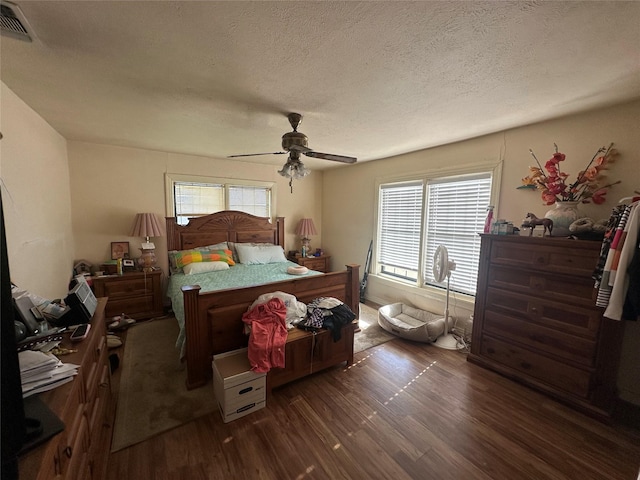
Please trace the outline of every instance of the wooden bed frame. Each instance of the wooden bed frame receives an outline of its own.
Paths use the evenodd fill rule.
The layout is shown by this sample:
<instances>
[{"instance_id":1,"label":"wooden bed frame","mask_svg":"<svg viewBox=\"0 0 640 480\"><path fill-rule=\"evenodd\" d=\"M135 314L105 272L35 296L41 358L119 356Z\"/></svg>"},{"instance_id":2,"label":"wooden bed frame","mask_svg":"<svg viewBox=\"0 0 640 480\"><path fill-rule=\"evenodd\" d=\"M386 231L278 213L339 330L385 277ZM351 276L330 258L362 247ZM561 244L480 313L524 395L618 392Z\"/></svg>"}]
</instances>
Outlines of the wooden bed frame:
<instances>
[{"instance_id":1,"label":"wooden bed frame","mask_svg":"<svg viewBox=\"0 0 640 480\"><path fill-rule=\"evenodd\" d=\"M259 295L276 291L282 291L296 296L299 301L307 303L318 297L336 297L349 306L354 313L359 317L359 265L346 265L347 270L306 277L302 276L283 281L249 287L208 292L200 292L200 286L196 285L183 287L185 321L187 378L187 388L191 389L204 385L212 375L212 355L248 346L248 338L243 332L242 316ZM277 217L274 224L269 218L256 216L237 211L223 211L193 219L185 226L178 225L174 217L166 217L168 250L184 250L226 241L240 243L271 243L284 246L284 217ZM353 362L352 354L348 362Z\"/></svg>"}]
</instances>

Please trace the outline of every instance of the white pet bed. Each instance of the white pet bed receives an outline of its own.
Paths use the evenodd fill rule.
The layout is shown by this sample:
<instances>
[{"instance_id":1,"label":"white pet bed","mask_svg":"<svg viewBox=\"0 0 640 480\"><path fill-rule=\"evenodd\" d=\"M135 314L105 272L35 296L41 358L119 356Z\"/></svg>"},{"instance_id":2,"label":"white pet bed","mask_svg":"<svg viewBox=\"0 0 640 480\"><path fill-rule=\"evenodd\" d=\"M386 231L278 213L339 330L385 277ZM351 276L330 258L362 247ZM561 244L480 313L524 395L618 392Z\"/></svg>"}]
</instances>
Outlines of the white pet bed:
<instances>
[{"instance_id":1,"label":"white pet bed","mask_svg":"<svg viewBox=\"0 0 640 480\"><path fill-rule=\"evenodd\" d=\"M424 342L434 342L438 337L444 333L444 329L445 321L443 316L419 309L400 303L395 303L379 308L378 322L381 327L387 331L397 336L410 340Z\"/></svg>"}]
</instances>

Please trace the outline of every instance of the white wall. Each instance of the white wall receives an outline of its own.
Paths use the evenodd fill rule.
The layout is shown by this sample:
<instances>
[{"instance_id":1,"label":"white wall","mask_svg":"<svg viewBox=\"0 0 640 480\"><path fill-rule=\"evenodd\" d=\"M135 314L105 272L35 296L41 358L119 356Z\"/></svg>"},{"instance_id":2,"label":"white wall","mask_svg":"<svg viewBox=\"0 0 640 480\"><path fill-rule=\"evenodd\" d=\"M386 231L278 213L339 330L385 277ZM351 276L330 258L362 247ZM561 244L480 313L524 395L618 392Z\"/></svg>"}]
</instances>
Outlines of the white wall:
<instances>
[{"instance_id":1,"label":"white wall","mask_svg":"<svg viewBox=\"0 0 640 480\"><path fill-rule=\"evenodd\" d=\"M375 217L377 209L375 185L377 180L412 172L438 171L452 165L503 162L501 186L495 217L510 219L518 226L528 211L542 217L550 207L544 205L537 191L516 190L534 162L528 151L531 147L542 162L550 158L554 150L554 141L567 157L563 165L571 180L584 168L599 147L614 142L620 156L607 173L610 179L623 181L609 191L605 205L579 205L584 215L597 219L609 217L612 208L620 198L640 189L640 100L622 105L515 129L466 141L372 162L365 162L325 172L323 199L323 247L332 253L332 269L348 263L364 264L369 243L374 236ZM370 275L366 298L380 304L403 302L435 312L444 311L444 295L407 287L400 283ZM618 384L622 398L640 406L640 322L627 322ZM457 294L451 297L450 313L453 317L466 318L473 312L473 298Z\"/></svg>"},{"instance_id":2,"label":"white wall","mask_svg":"<svg viewBox=\"0 0 640 480\"><path fill-rule=\"evenodd\" d=\"M8 253L12 282L36 295L51 299L60 298L66 295L72 273L74 254L74 241L72 229L69 169L67 159L67 142L36 113L2 83L1 87L0 116L3 138L0 142L0 177L2 181L2 197L6 228Z\"/></svg>"}]
</instances>

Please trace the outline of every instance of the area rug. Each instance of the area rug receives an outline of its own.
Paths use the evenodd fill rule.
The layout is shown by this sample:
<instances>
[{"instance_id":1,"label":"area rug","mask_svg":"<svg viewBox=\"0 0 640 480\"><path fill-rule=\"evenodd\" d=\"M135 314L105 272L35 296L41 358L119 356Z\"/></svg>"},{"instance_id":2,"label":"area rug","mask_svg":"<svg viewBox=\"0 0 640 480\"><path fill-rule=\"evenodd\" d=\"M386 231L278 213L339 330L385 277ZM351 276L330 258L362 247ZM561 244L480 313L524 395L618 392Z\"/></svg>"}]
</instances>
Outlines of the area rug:
<instances>
[{"instance_id":1,"label":"area rug","mask_svg":"<svg viewBox=\"0 0 640 480\"><path fill-rule=\"evenodd\" d=\"M199 389L187 390L185 386L186 374L185 365L179 362L175 343L179 329L176 319L171 317L136 324L127 331L123 358L120 363L121 373L112 445L112 452L118 451L207 414L217 408L214 397L212 381Z\"/></svg>"},{"instance_id":2,"label":"area rug","mask_svg":"<svg viewBox=\"0 0 640 480\"><path fill-rule=\"evenodd\" d=\"M378 317L378 310L361 303L360 306L360 314L359 323L360 331L355 333L354 340L354 352L359 352L391 340L397 337L389 333L379 326L377 319Z\"/></svg>"}]
</instances>

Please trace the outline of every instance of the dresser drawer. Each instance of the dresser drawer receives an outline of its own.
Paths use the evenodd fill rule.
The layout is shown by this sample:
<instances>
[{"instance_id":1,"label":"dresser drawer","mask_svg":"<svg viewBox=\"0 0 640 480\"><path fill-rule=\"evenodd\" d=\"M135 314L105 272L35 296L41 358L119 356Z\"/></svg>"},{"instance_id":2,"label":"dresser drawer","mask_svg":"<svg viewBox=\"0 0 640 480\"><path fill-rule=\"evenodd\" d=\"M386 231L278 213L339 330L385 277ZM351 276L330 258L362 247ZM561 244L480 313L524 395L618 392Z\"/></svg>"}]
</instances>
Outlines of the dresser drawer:
<instances>
[{"instance_id":1,"label":"dresser drawer","mask_svg":"<svg viewBox=\"0 0 640 480\"><path fill-rule=\"evenodd\" d=\"M326 265L325 259L309 259L309 258L304 261L304 264L308 269L313 270L324 272L325 270L325 263Z\"/></svg>"},{"instance_id":2,"label":"dresser drawer","mask_svg":"<svg viewBox=\"0 0 640 480\"><path fill-rule=\"evenodd\" d=\"M591 373L587 371L571 366L563 362L554 360L546 356L537 354L528 350L496 339L486 334L483 339L481 353L485 358L531 377L556 388L585 399L589 397Z\"/></svg>"},{"instance_id":3,"label":"dresser drawer","mask_svg":"<svg viewBox=\"0 0 640 480\"><path fill-rule=\"evenodd\" d=\"M489 286L518 292L526 295L542 297L565 302L582 305L590 308L595 305L597 291L594 287L594 281L587 277L579 277L545 273L510 267L497 265L490 269L488 276Z\"/></svg>"},{"instance_id":4,"label":"dresser drawer","mask_svg":"<svg viewBox=\"0 0 640 480\"><path fill-rule=\"evenodd\" d=\"M598 260L599 252L591 248L584 248L579 242L569 243L565 246L550 245L540 246L533 248L526 243L514 241L512 242L494 242L491 248L490 257L490 263L498 265L507 265L547 272L579 276L590 278Z\"/></svg>"},{"instance_id":5,"label":"dresser drawer","mask_svg":"<svg viewBox=\"0 0 640 480\"><path fill-rule=\"evenodd\" d=\"M152 284L151 279L139 278L129 278L125 276L117 280L106 282L104 285L104 296L109 297L110 301L134 296L132 297L148 294L152 294Z\"/></svg>"},{"instance_id":6,"label":"dresser drawer","mask_svg":"<svg viewBox=\"0 0 640 480\"><path fill-rule=\"evenodd\" d=\"M289 256L288 259L293 262L297 263L308 268L309 269L325 273L329 272L329 264L330 256L326 255L321 255L323 256L313 257Z\"/></svg>"},{"instance_id":7,"label":"dresser drawer","mask_svg":"<svg viewBox=\"0 0 640 480\"><path fill-rule=\"evenodd\" d=\"M598 333L602 313L596 309L591 309L562 302L529 296L506 290L492 288L488 288L485 299L485 310L501 313L506 315L524 319L531 323L557 330L568 334L590 339L595 339Z\"/></svg>"},{"instance_id":8,"label":"dresser drawer","mask_svg":"<svg viewBox=\"0 0 640 480\"><path fill-rule=\"evenodd\" d=\"M124 313L128 316L135 318L137 318L139 314L145 314L150 311L154 310L154 297L150 295L114 300L110 298L105 311L107 317L112 317Z\"/></svg>"},{"instance_id":9,"label":"dresser drawer","mask_svg":"<svg viewBox=\"0 0 640 480\"><path fill-rule=\"evenodd\" d=\"M550 354L587 367L593 367L595 363L596 351L596 339L588 339L572 335L553 329L530 323L526 319L506 315L490 310L485 310L484 331L490 335L508 340L532 349Z\"/></svg>"}]
</instances>

